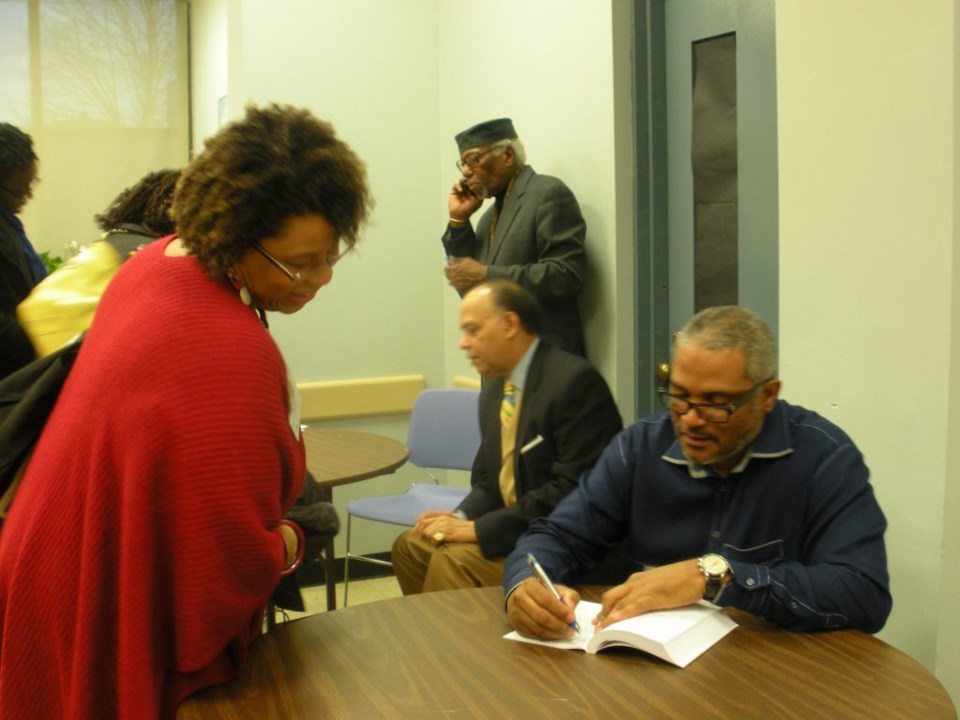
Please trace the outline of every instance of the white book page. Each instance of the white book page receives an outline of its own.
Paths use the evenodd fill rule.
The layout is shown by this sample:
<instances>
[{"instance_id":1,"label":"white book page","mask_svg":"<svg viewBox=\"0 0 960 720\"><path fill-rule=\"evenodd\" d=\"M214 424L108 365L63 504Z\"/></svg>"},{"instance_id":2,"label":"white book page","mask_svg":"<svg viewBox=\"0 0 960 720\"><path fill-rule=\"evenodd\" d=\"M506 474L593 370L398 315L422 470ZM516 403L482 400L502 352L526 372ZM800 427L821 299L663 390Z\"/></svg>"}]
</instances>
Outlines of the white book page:
<instances>
[{"instance_id":1,"label":"white book page","mask_svg":"<svg viewBox=\"0 0 960 720\"><path fill-rule=\"evenodd\" d=\"M707 603L699 603L694 605L667 610L650 612L620 621L607 627L605 631L621 630L648 638L657 643L665 645L676 637L704 620L711 613L717 612L715 606Z\"/></svg>"},{"instance_id":2,"label":"white book page","mask_svg":"<svg viewBox=\"0 0 960 720\"><path fill-rule=\"evenodd\" d=\"M620 621L602 630L601 634L611 635L611 644L625 644L641 648L683 667L735 627L736 623L711 604L702 602L695 605L662 611L654 611ZM575 649L586 650L595 633L592 621L603 607L600 603L581 601L574 612L582 632L569 640L542 640L524 637L515 631L503 636L508 639L563 649ZM671 651L666 649L678 636L700 624L704 633L694 633L678 641ZM630 635L639 635L653 642L631 642ZM605 643L600 647L610 646Z\"/></svg>"}]
</instances>

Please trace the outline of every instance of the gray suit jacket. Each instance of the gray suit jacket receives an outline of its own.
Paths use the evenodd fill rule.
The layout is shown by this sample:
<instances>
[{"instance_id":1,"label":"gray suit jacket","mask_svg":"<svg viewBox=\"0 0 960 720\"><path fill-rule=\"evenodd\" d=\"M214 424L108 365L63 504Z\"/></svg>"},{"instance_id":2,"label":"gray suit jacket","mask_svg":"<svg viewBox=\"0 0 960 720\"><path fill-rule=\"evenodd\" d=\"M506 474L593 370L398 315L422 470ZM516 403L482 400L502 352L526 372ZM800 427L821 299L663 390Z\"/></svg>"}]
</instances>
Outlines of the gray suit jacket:
<instances>
[{"instance_id":1,"label":"gray suit jacket","mask_svg":"<svg viewBox=\"0 0 960 720\"><path fill-rule=\"evenodd\" d=\"M557 503L575 487L581 474L592 467L603 450L622 427L621 417L607 385L600 373L587 361L541 341L530 363L517 420L516 452L514 456L517 504L509 508L505 507L499 487L501 456L500 404L503 396L504 378L495 378L483 383L480 400L480 424L482 439L472 470L470 492L458 507L470 520L474 520L480 548L486 558L507 555L533 519L548 515Z\"/></svg>"},{"instance_id":2,"label":"gray suit jacket","mask_svg":"<svg viewBox=\"0 0 960 720\"><path fill-rule=\"evenodd\" d=\"M488 277L513 280L534 294L542 305L544 318L541 336L556 346L579 355L585 355L578 297L583 285L586 269L585 237L586 225L575 197L568 187L558 178L538 174L528 165L521 170L505 203L496 228L496 235L491 243L489 236L493 205L486 210L474 229L470 223L461 228L448 228L441 238L448 256L470 257L488 266Z\"/></svg>"}]
</instances>

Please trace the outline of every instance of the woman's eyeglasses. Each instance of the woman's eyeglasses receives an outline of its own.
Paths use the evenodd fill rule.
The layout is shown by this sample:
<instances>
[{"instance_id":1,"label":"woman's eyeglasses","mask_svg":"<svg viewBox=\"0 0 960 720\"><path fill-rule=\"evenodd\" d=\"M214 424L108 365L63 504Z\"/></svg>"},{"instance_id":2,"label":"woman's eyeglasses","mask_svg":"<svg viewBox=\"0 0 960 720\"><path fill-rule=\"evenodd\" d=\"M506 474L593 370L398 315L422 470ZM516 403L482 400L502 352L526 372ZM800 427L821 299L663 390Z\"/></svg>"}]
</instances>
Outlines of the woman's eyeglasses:
<instances>
[{"instance_id":1,"label":"woman's eyeglasses","mask_svg":"<svg viewBox=\"0 0 960 720\"><path fill-rule=\"evenodd\" d=\"M272 264L293 282L298 282L318 272L321 268L322 264L318 262L312 264L303 271L298 271L292 270L274 257L261 246L255 243L254 248ZM338 248L333 248L327 261L327 266L332 268L336 263L339 258L339 252Z\"/></svg>"}]
</instances>

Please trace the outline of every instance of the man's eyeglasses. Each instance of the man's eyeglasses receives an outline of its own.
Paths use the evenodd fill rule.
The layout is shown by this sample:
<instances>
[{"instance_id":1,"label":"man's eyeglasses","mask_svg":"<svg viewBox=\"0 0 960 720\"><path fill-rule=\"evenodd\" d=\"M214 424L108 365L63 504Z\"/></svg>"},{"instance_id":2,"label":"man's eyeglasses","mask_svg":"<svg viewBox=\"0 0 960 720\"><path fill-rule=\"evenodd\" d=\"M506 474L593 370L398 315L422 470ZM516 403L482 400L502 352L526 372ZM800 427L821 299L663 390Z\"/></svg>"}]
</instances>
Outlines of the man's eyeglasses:
<instances>
[{"instance_id":1,"label":"man's eyeglasses","mask_svg":"<svg viewBox=\"0 0 960 720\"><path fill-rule=\"evenodd\" d=\"M467 168L476 169L479 165L481 159L488 154L504 146L494 146L484 151L467 157L456 162L456 166L461 172Z\"/></svg>"},{"instance_id":2,"label":"man's eyeglasses","mask_svg":"<svg viewBox=\"0 0 960 720\"><path fill-rule=\"evenodd\" d=\"M666 387L658 388L657 392L662 405L669 411L679 416L687 413L692 408L696 411L700 418L707 422L718 424L727 423L732 415L749 401L759 388L769 380L765 380L757 383L747 392L735 398L731 402L723 404L690 402L685 396L670 393Z\"/></svg>"},{"instance_id":3,"label":"man's eyeglasses","mask_svg":"<svg viewBox=\"0 0 960 720\"><path fill-rule=\"evenodd\" d=\"M313 275L321 269L321 263L313 263L303 271L298 271L292 270L278 260L269 253L259 244L255 244L254 248L279 270L293 282L298 282ZM327 265L332 268L336 263L339 258L339 252L337 248L331 251L327 261Z\"/></svg>"}]
</instances>

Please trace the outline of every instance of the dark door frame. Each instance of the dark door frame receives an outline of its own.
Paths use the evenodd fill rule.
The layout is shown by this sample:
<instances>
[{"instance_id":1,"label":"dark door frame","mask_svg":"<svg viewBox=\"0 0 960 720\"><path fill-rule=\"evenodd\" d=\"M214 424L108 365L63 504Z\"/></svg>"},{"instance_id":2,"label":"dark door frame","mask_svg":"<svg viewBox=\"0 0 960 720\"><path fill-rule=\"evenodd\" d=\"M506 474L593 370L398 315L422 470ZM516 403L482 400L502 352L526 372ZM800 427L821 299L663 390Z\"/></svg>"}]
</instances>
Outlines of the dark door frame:
<instances>
[{"instance_id":1,"label":"dark door frame","mask_svg":"<svg viewBox=\"0 0 960 720\"><path fill-rule=\"evenodd\" d=\"M635 201L635 299L636 415L641 418L656 409L656 364L669 356L669 333L667 183L666 125L666 72L664 0L634 0L634 63L633 88L635 103L634 129Z\"/></svg>"}]
</instances>

